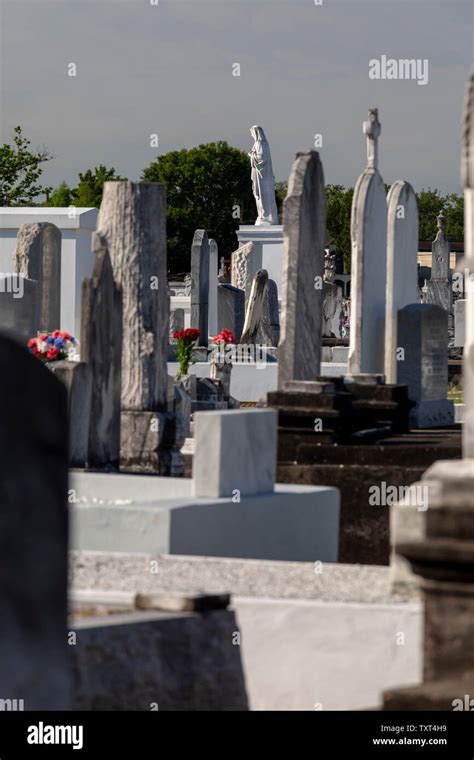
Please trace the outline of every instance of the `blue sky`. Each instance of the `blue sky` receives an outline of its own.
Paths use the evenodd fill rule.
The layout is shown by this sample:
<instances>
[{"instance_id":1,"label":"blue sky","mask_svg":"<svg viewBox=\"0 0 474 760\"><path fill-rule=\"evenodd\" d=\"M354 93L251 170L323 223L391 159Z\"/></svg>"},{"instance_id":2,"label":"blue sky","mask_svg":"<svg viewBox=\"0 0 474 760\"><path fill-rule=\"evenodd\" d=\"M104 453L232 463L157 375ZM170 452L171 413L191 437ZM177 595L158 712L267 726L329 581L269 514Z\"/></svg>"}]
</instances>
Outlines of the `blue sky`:
<instances>
[{"instance_id":1,"label":"blue sky","mask_svg":"<svg viewBox=\"0 0 474 760\"><path fill-rule=\"evenodd\" d=\"M361 129L369 106L378 107L381 124L380 167L385 182L406 178L417 190L428 186L459 193L460 125L464 88L473 57L473 4L467 0L369 0L324 0L320 7L310 0L159 0L156 7L147 0L1 0L1 142L9 141L13 125L20 124L34 145L46 145L55 156L43 175L46 183L56 185L63 179L75 185L78 172L103 162L134 180L158 153L220 139L246 150L251 149L250 125L262 124L269 139L276 179L286 180L296 151L314 147L314 134L322 134L321 156L327 181L353 186L365 162L365 141ZM414 81L369 80L369 60L380 57L429 59L429 83L422 87ZM159 135L159 149L149 147L152 133ZM67 76L69 62L77 65L77 77ZM241 77L232 77L232 64L240 63Z\"/></svg>"}]
</instances>

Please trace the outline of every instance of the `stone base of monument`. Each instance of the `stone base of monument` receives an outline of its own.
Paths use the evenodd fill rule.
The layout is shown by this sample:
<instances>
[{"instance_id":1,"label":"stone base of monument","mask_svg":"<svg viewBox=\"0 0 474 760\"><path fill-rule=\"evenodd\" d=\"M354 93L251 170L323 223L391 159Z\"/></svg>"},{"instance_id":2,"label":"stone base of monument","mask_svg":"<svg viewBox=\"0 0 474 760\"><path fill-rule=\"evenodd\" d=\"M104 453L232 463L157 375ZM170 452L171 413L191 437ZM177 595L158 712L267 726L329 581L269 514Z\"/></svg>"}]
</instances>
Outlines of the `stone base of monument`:
<instances>
[{"instance_id":1,"label":"stone base of monument","mask_svg":"<svg viewBox=\"0 0 474 760\"><path fill-rule=\"evenodd\" d=\"M465 459L458 462L437 461L426 475L428 484L428 508L425 513L422 539L400 542L396 546L398 552L410 563L412 572L421 577L421 586L425 600L424 641L424 684L417 692L402 690L397 694L392 692L386 696L387 709L397 709L402 702L409 709L424 709L430 701L435 709L456 709L455 700L462 701L465 694L470 695L474 686L474 650L472 644L474 636L474 459Z\"/></svg>"},{"instance_id":2,"label":"stone base of monument","mask_svg":"<svg viewBox=\"0 0 474 760\"><path fill-rule=\"evenodd\" d=\"M462 673L458 676L425 683L418 686L387 690L384 694L384 710L389 711L448 711L473 710L473 704L470 699L474 689L474 671Z\"/></svg>"},{"instance_id":3,"label":"stone base of monument","mask_svg":"<svg viewBox=\"0 0 474 760\"><path fill-rule=\"evenodd\" d=\"M234 610L207 608L205 613L143 610L102 614L95 612L97 594L92 593L89 602L87 593L82 595L83 603L71 621L82 646L74 647L73 660L75 683L73 710L126 711L160 710L199 711L248 710L248 703L240 651L242 647L229 645L240 630ZM191 673L194 687L189 688ZM189 600L181 595L183 603Z\"/></svg>"},{"instance_id":4,"label":"stone base of monument","mask_svg":"<svg viewBox=\"0 0 474 760\"><path fill-rule=\"evenodd\" d=\"M269 225L265 226L249 225L241 225L236 232L238 240L239 246L252 242L253 248L254 270L263 269L267 270L269 279L276 281L279 294L281 291L281 277L283 266L283 254L284 250L283 233L283 225Z\"/></svg>"},{"instance_id":5,"label":"stone base of monument","mask_svg":"<svg viewBox=\"0 0 474 760\"><path fill-rule=\"evenodd\" d=\"M173 412L161 412L126 410L122 410L121 417L121 429L120 466L121 470L139 473L154 473L164 476L171 476L178 477L184 475L184 459L180 450L185 441L186 433L186 421L181 414Z\"/></svg>"},{"instance_id":6,"label":"stone base of monument","mask_svg":"<svg viewBox=\"0 0 474 760\"><path fill-rule=\"evenodd\" d=\"M415 408L410 413L410 427L415 428L438 428L455 424L455 412L453 402L447 399L442 399L438 400L424 400L417 403Z\"/></svg>"},{"instance_id":7,"label":"stone base of monument","mask_svg":"<svg viewBox=\"0 0 474 760\"><path fill-rule=\"evenodd\" d=\"M45 366L63 382L68 392L69 447L69 464L73 467L82 467L86 465L88 454L89 434L92 388L92 377L89 363L63 360L46 363Z\"/></svg>"},{"instance_id":8,"label":"stone base of monument","mask_svg":"<svg viewBox=\"0 0 474 760\"><path fill-rule=\"evenodd\" d=\"M152 596L191 595L202 591L210 595L231 594L231 607L235 613L234 632L240 632L240 646L231 646L225 616L231 613L221 610L222 621L204 646L217 612L194 615L192 628L188 615L179 615L184 620L182 629L174 615L160 613L164 624L141 622L137 612L127 625L110 613L106 618L79 621L78 641L87 636L87 646L76 647L84 677L79 692L98 706L98 694L119 704L119 696L132 710L156 700L148 696L146 657L151 657L150 688L154 688L159 665L175 664L166 698L181 693L182 679L189 686L189 672L204 677L202 652L211 658L209 676L198 688L203 701L200 710L209 704L204 687L222 694L222 704L229 704L230 684L214 680L216 665L222 666L224 679L235 676L231 658L240 655L250 710L355 710L379 707L381 694L401 684L418 684L421 680L422 609L418 594L390 595L388 568L311 562L291 562L170 555L153 555L72 551L70 555L70 583L73 603L79 597L115 604L132 599L138 593ZM183 643L187 642L187 671L180 668ZM401 630L405 634L404 646L397 645ZM164 630L165 624L171 628L174 638ZM189 705L193 695L185 694ZM193 639L186 638L188 627Z\"/></svg>"},{"instance_id":9,"label":"stone base of monument","mask_svg":"<svg viewBox=\"0 0 474 760\"><path fill-rule=\"evenodd\" d=\"M424 472L439 459L458 460L461 456L461 432L455 428L412 431L407 434L393 436L376 443L343 445L325 444L311 445L309 434L301 437L298 443L295 437L287 459L278 458L277 482L333 486L339 488L341 493L341 512L339 562L388 565L390 556L390 515L397 501L403 497L408 486L421 480ZM410 515L413 519L425 513L417 511L416 506L410 506Z\"/></svg>"},{"instance_id":10,"label":"stone base of monument","mask_svg":"<svg viewBox=\"0 0 474 760\"><path fill-rule=\"evenodd\" d=\"M298 449L304 445L315 446L322 443L348 444L375 441L395 433L408 432L408 415L413 404L408 400L407 386L390 385L383 383L380 376L359 375L344 378L340 377L334 378L319 377L312 381L297 381L288 383L285 389L267 394L267 405L278 410L279 438L279 461L297 460Z\"/></svg>"},{"instance_id":11,"label":"stone base of monument","mask_svg":"<svg viewBox=\"0 0 474 760\"><path fill-rule=\"evenodd\" d=\"M231 492L227 498L195 498L194 482L190 479L124 474L108 474L73 471L70 486L76 494L76 502L71 505L72 519L71 548L97 551L184 554L300 561L337 561L339 524L339 494L336 488L276 484L274 492L239 497Z\"/></svg>"}]
</instances>

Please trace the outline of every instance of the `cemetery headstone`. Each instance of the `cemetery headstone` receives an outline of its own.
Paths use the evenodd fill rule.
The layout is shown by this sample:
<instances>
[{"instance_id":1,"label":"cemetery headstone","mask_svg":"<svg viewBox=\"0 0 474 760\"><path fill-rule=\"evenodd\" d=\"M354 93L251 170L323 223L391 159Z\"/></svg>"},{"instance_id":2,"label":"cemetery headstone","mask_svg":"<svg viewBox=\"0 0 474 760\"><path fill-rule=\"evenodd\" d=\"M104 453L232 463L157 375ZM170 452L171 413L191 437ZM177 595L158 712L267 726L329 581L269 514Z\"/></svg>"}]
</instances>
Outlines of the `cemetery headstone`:
<instances>
[{"instance_id":1,"label":"cemetery headstone","mask_svg":"<svg viewBox=\"0 0 474 760\"><path fill-rule=\"evenodd\" d=\"M208 325L209 293L209 242L206 230L196 230L193 239L191 251L191 327L198 328L200 332L197 345L207 347L209 334Z\"/></svg>"},{"instance_id":2,"label":"cemetery headstone","mask_svg":"<svg viewBox=\"0 0 474 760\"><path fill-rule=\"evenodd\" d=\"M0 627L0 678L2 699L23 700L24 710L71 710L72 691L70 653L73 647L68 646L67 635L68 463L67 396L65 388L39 361L10 339L0 336L0 374L3 398L9 401L1 406L0 447L3 459L0 476L2 499L0 514L0 595L2 611L2 623Z\"/></svg>"},{"instance_id":3,"label":"cemetery headstone","mask_svg":"<svg viewBox=\"0 0 474 760\"><path fill-rule=\"evenodd\" d=\"M243 409L237 410L199 413L195 414L195 453L193 462L194 496L208 498L230 497L238 490L241 497L259 493L268 493L274 490L276 471L277 425L277 411L268 409ZM229 458L229 449L233 452Z\"/></svg>"},{"instance_id":4,"label":"cemetery headstone","mask_svg":"<svg viewBox=\"0 0 474 760\"><path fill-rule=\"evenodd\" d=\"M233 332L236 343L239 343L244 325L245 313L245 292L227 283L220 283L217 290L218 298L218 333L227 328Z\"/></svg>"},{"instance_id":5,"label":"cemetery headstone","mask_svg":"<svg viewBox=\"0 0 474 760\"><path fill-rule=\"evenodd\" d=\"M91 415L92 379L91 366L85 362L63 360L48 363L47 367L66 387L68 395L69 449L69 463L71 467L83 468L87 464Z\"/></svg>"},{"instance_id":6,"label":"cemetery headstone","mask_svg":"<svg viewBox=\"0 0 474 760\"><path fill-rule=\"evenodd\" d=\"M323 310L323 337L330 338L337 338L341 337L341 330L343 303L342 288L334 282L336 268L335 264L336 256L332 251L328 250L325 254L324 289Z\"/></svg>"},{"instance_id":7,"label":"cemetery headstone","mask_svg":"<svg viewBox=\"0 0 474 760\"><path fill-rule=\"evenodd\" d=\"M384 183L378 169L378 141L381 131L377 109L369 109L368 120L363 123L363 130L367 138L367 167L358 179L353 196L351 216L352 262L351 273L351 322L348 366L350 374L371 373L384 373L384 343L386 299L387 209Z\"/></svg>"},{"instance_id":8,"label":"cemetery headstone","mask_svg":"<svg viewBox=\"0 0 474 760\"><path fill-rule=\"evenodd\" d=\"M399 180L392 185L387 197L387 270L385 332L385 378L387 383L397 383L397 335L398 311L408 305L418 303L417 270L418 232L418 216L416 196L412 187L408 182Z\"/></svg>"},{"instance_id":9,"label":"cemetery headstone","mask_svg":"<svg viewBox=\"0 0 474 760\"><path fill-rule=\"evenodd\" d=\"M268 278L264 294L264 299L262 313L261 331L262 335L258 338L261 345L268 345L274 347L278 347L280 336L280 325L278 295L278 289L274 280Z\"/></svg>"},{"instance_id":10,"label":"cemetery headstone","mask_svg":"<svg viewBox=\"0 0 474 760\"><path fill-rule=\"evenodd\" d=\"M438 306L430 304L410 304L398 312L398 342L401 353L397 365L398 384L407 385L409 398L417 404L410 414L412 427L422 428L439 427L454 424L454 412L453 403L447 399L448 385L448 363L447 342L448 328L446 311Z\"/></svg>"},{"instance_id":11,"label":"cemetery headstone","mask_svg":"<svg viewBox=\"0 0 474 760\"><path fill-rule=\"evenodd\" d=\"M437 219L438 232L435 239L432 244L432 264L431 277L427 284L427 303L435 304L440 306L446 310L448 314L452 314L452 288L449 281L450 245L445 236L445 216L441 211Z\"/></svg>"},{"instance_id":12,"label":"cemetery headstone","mask_svg":"<svg viewBox=\"0 0 474 760\"><path fill-rule=\"evenodd\" d=\"M283 218L284 252L282 283L282 326L278 362L278 386L283 389L286 382L294 380L310 380L320 373L323 294L324 250L326 223L326 203L323 168L317 152L309 151L297 154L289 176L288 193L284 201Z\"/></svg>"},{"instance_id":13,"label":"cemetery headstone","mask_svg":"<svg viewBox=\"0 0 474 760\"><path fill-rule=\"evenodd\" d=\"M184 328L184 309L177 308L170 311L170 324L169 328L170 338L170 343L175 343L174 333L177 331L182 331Z\"/></svg>"},{"instance_id":14,"label":"cemetery headstone","mask_svg":"<svg viewBox=\"0 0 474 760\"><path fill-rule=\"evenodd\" d=\"M454 343L455 347L463 348L465 344L465 323L466 301L465 299L458 299L454 305L455 338Z\"/></svg>"},{"instance_id":15,"label":"cemetery headstone","mask_svg":"<svg viewBox=\"0 0 474 760\"><path fill-rule=\"evenodd\" d=\"M216 241L213 239L209 239L209 274L208 325L208 330L209 336L214 336L218 334L217 299L218 273L218 247Z\"/></svg>"},{"instance_id":16,"label":"cemetery headstone","mask_svg":"<svg viewBox=\"0 0 474 760\"><path fill-rule=\"evenodd\" d=\"M38 318L38 282L24 278L19 275L9 274L0 276L0 330L25 347L29 338L34 337L39 329Z\"/></svg>"},{"instance_id":17,"label":"cemetery headstone","mask_svg":"<svg viewBox=\"0 0 474 760\"><path fill-rule=\"evenodd\" d=\"M81 348L81 358L90 366L92 387L90 425L88 441L88 454L87 459L89 467L98 468L110 466L118 469L120 458L121 373L122 349L122 295L120 287L115 283L109 252L105 249L97 251L92 278L84 278L82 286Z\"/></svg>"},{"instance_id":18,"label":"cemetery headstone","mask_svg":"<svg viewBox=\"0 0 474 760\"><path fill-rule=\"evenodd\" d=\"M246 314L244 326L240 340L241 343L256 344L261 324L263 314L264 296L268 280L268 274L266 270L259 270L253 279L251 291L246 310Z\"/></svg>"},{"instance_id":19,"label":"cemetery headstone","mask_svg":"<svg viewBox=\"0 0 474 760\"><path fill-rule=\"evenodd\" d=\"M164 187L158 183L115 181L105 183L94 241L94 250L108 249L115 280L122 290L123 308L122 318L121 467L141 472L158 472L164 475L175 474L169 470L173 458L168 454L174 447L173 436L179 432L172 413L167 413L167 353L169 330L169 304L167 284L166 237L166 208Z\"/></svg>"},{"instance_id":20,"label":"cemetery headstone","mask_svg":"<svg viewBox=\"0 0 474 760\"><path fill-rule=\"evenodd\" d=\"M254 243L251 241L244 244L232 253L231 264L231 284L240 289L245 290L246 303L249 299L252 286L253 279L258 269L256 265L256 257L254 253Z\"/></svg>"},{"instance_id":21,"label":"cemetery headstone","mask_svg":"<svg viewBox=\"0 0 474 760\"><path fill-rule=\"evenodd\" d=\"M38 288L39 330L50 332L60 328L61 260L61 232L53 223L36 223L34 224L22 224L18 231L16 246L13 255L14 271L21 276L38 282Z\"/></svg>"}]
</instances>

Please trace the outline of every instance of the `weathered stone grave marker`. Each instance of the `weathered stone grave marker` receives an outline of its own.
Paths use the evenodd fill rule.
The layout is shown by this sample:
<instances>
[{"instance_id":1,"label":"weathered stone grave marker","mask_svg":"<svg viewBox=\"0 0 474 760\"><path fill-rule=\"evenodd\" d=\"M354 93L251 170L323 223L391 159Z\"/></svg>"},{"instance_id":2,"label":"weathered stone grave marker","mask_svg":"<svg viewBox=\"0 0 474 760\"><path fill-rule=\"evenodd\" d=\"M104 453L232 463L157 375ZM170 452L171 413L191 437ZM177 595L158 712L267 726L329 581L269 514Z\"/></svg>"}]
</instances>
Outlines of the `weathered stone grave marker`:
<instances>
[{"instance_id":1,"label":"weathered stone grave marker","mask_svg":"<svg viewBox=\"0 0 474 760\"><path fill-rule=\"evenodd\" d=\"M412 187L408 182L399 180L392 185L387 197L388 210L387 215L387 270L385 332L385 378L387 383L397 383L397 350L399 346L397 335L398 311L408 305L418 303L417 276L418 228L418 216L416 196Z\"/></svg>"},{"instance_id":2,"label":"weathered stone grave marker","mask_svg":"<svg viewBox=\"0 0 474 760\"><path fill-rule=\"evenodd\" d=\"M21 276L38 282L38 289L39 329L49 332L60 328L61 261L61 231L52 223L36 223L34 224L23 224L18 231L16 247L13 255L14 271Z\"/></svg>"},{"instance_id":3,"label":"weathered stone grave marker","mask_svg":"<svg viewBox=\"0 0 474 760\"><path fill-rule=\"evenodd\" d=\"M96 252L96 257L92 278L84 278L82 286L81 348L81 358L90 365L92 387L90 425L88 440L88 454L87 459L89 467L98 468L110 466L118 469L120 458L121 373L122 349L122 295L120 287L115 283L109 254L107 250L99 248Z\"/></svg>"},{"instance_id":4,"label":"weathered stone grave marker","mask_svg":"<svg viewBox=\"0 0 474 760\"><path fill-rule=\"evenodd\" d=\"M208 320L209 298L209 244L207 232L204 230L196 230L193 239L191 251L191 326L200 330L200 334L197 343L200 346L207 347L209 334Z\"/></svg>"},{"instance_id":5,"label":"weathered stone grave marker","mask_svg":"<svg viewBox=\"0 0 474 760\"><path fill-rule=\"evenodd\" d=\"M169 335L169 307L166 260L166 208L164 187L158 183L117 181L106 182L97 225L96 246L109 251L115 280L122 289L123 307L122 325L121 466L138 471L157 472L164 475L176 474L177 458L172 455L182 433L177 416L167 412L167 385L168 381L166 360Z\"/></svg>"},{"instance_id":6,"label":"weathered stone grave marker","mask_svg":"<svg viewBox=\"0 0 474 760\"><path fill-rule=\"evenodd\" d=\"M378 169L378 141L381 131L377 109L369 109L368 120L363 123L363 130L367 137L367 167L358 179L353 195L351 218L352 259L350 344L348 360L349 373L353 375L363 373L375 374L384 372L384 348L386 284L387 208L384 184Z\"/></svg>"},{"instance_id":7,"label":"weathered stone grave marker","mask_svg":"<svg viewBox=\"0 0 474 760\"><path fill-rule=\"evenodd\" d=\"M320 373L323 294L324 250L326 223L326 205L323 168L317 152L309 151L297 154L291 170L283 213L284 253L282 284L282 328L278 360L278 387L284 389L286 383L293 380L310 380Z\"/></svg>"}]
</instances>

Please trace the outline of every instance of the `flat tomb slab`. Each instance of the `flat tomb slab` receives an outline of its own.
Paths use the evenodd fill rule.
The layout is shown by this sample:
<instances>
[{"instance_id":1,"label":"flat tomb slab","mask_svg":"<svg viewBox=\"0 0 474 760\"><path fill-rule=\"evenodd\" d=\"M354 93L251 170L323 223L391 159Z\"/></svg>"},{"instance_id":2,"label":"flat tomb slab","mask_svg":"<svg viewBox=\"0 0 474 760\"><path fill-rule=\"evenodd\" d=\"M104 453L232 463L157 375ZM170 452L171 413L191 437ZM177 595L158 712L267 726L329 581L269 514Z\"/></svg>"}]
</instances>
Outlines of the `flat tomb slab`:
<instances>
[{"instance_id":1,"label":"flat tomb slab","mask_svg":"<svg viewBox=\"0 0 474 760\"><path fill-rule=\"evenodd\" d=\"M275 492L256 496L211 499L195 498L191 494L192 480L121 474L84 473L72 472L70 487L74 500L71 504L71 528L70 545L71 549L149 554L179 554L295 561L337 561L339 526L339 490L325 486L275 485Z\"/></svg>"}]
</instances>

